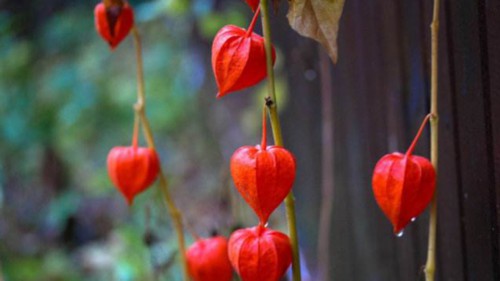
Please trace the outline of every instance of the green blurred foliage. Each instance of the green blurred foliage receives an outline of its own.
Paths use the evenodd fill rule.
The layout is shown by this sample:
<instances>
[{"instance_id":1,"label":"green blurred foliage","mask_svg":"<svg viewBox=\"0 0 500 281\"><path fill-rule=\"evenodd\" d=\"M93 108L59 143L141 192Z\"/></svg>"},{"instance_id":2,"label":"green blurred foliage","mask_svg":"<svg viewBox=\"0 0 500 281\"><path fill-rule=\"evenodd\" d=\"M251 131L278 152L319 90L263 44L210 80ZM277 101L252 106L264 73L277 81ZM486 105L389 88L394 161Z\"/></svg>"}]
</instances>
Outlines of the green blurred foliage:
<instances>
[{"instance_id":1,"label":"green blurred foliage","mask_svg":"<svg viewBox=\"0 0 500 281\"><path fill-rule=\"evenodd\" d=\"M153 187L138 197L130 209L109 181L106 170L106 155L111 147L130 144L133 118L132 106L136 97L136 63L132 38L126 38L113 53L94 31L93 6L97 3L49 0L42 2L20 1L0 10L0 275L5 281L78 280L180 280L180 267L173 265L178 255L176 241L159 191ZM186 214L186 222L201 235L208 235L214 228L227 235L235 223L245 223L249 208L230 210L241 201L230 187L225 172L228 158L236 146L258 142L260 126L261 95L228 99L215 105L215 87L210 68L210 42L219 28L226 24L247 25L251 15L242 1L226 1L224 6L216 8L216 1L202 0L154 0L150 1L130 1L136 12L136 22L143 38L147 99L147 113L151 121L160 154L178 204ZM230 111L229 107L242 108L238 113ZM262 84L253 91L264 91ZM256 219L250 215L250 224Z\"/></svg>"},{"instance_id":2,"label":"green blurred foliage","mask_svg":"<svg viewBox=\"0 0 500 281\"><path fill-rule=\"evenodd\" d=\"M159 189L151 188L136 198L133 206L129 208L109 180L106 169L106 155L113 146L130 144L133 118L132 106L136 98L136 62L132 38L126 38L113 53L94 30L93 3L48 0L43 2L19 1L0 8L0 279L5 281L100 280L181 280L176 241ZM250 95L240 94L215 102L215 84L211 75L210 56L211 39L223 25L232 24L246 27L252 15L242 1L188 0L153 0L149 1L129 1L135 10L136 22L142 35L147 97L147 113L152 125L161 158L177 203L189 228L205 237L215 230L227 236L235 225L253 225L257 220L231 186L227 169L229 157L237 146L256 143L260 138L260 116L266 85L262 84L246 92L256 92ZM282 110L285 106L286 82L278 78L277 85ZM277 68L283 64L278 55ZM275 216L283 216L281 209Z\"/></svg>"}]
</instances>

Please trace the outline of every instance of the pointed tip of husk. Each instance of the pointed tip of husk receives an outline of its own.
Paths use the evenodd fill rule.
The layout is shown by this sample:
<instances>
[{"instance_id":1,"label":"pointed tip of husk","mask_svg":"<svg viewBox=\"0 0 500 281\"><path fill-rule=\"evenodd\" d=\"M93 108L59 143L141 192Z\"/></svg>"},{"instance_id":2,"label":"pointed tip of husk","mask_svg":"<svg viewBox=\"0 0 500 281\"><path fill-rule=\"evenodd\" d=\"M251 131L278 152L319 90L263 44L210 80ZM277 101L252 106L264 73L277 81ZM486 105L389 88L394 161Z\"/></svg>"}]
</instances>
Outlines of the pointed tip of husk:
<instances>
[{"instance_id":1,"label":"pointed tip of husk","mask_svg":"<svg viewBox=\"0 0 500 281\"><path fill-rule=\"evenodd\" d=\"M223 92L219 91L218 93L217 91L216 98L219 99L220 99L228 94L228 92Z\"/></svg>"},{"instance_id":2,"label":"pointed tip of husk","mask_svg":"<svg viewBox=\"0 0 500 281\"><path fill-rule=\"evenodd\" d=\"M130 207L133 205L134 198L133 196L131 197L126 197L126 202L129 208Z\"/></svg>"}]
</instances>

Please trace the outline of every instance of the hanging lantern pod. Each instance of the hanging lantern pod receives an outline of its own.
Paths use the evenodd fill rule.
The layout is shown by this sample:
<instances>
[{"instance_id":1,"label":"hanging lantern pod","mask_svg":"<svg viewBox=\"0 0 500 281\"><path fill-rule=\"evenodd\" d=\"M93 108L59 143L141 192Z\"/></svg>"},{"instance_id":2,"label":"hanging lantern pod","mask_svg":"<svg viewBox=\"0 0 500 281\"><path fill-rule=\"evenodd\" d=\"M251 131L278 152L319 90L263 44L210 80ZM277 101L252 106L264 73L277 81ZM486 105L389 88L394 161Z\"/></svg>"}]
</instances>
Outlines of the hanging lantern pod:
<instances>
[{"instance_id":1,"label":"hanging lantern pod","mask_svg":"<svg viewBox=\"0 0 500 281\"><path fill-rule=\"evenodd\" d=\"M233 267L239 275L243 281L279 281L291 264L292 260L292 251L290 241L287 235L267 228L260 224L255 227L237 230L231 236L229 240L229 258Z\"/></svg>"},{"instance_id":2,"label":"hanging lantern pod","mask_svg":"<svg viewBox=\"0 0 500 281\"><path fill-rule=\"evenodd\" d=\"M228 244L226 238L219 236L209 238L199 239L188 248L186 255L190 276L194 281L229 281L232 279L233 273L231 265L228 256Z\"/></svg>"},{"instance_id":3,"label":"hanging lantern pod","mask_svg":"<svg viewBox=\"0 0 500 281\"><path fill-rule=\"evenodd\" d=\"M126 1L116 0L106 0L97 4L94 10L95 24L97 31L100 35L109 45L113 51L118 45L129 33L134 24L134 14L133 10Z\"/></svg>"},{"instance_id":4,"label":"hanging lantern pod","mask_svg":"<svg viewBox=\"0 0 500 281\"><path fill-rule=\"evenodd\" d=\"M243 146L236 150L232 156L230 162L230 167L232 178L237 189L244 199L254 211L260 220L261 224L265 224L271 214L281 203L290 192L294 182L296 174L296 162L292 153L282 147L276 146L267 146L266 129L266 115L264 109L263 113L262 130L262 141L260 145L254 146Z\"/></svg>"},{"instance_id":5,"label":"hanging lantern pod","mask_svg":"<svg viewBox=\"0 0 500 281\"><path fill-rule=\"evenodd\" d=\"M258 7L248 30L232 25L224 26L215 36L212 47L212 66L219 92L217 94L218 99L232 92L238 91L255 85L267 77L266 57L264 41L265 39L253 32L254 27L257 20L260 10ZM276 54L273 46L272 59L274 65Z\"/></svg>"},{"instance_id":6,"label":"hanging lantern pod","mask_svg":"<svg viewBox=\"0 0 500 281\"><path fill-rule=\"evenodd\" d=\"M159 159L155 150L150 148L142 147L138 147L138 125L135 126L133 137L132 146L122 147L115 147L111 149L108 155L107 160L108 175L118 190L123 194L126 199L128 204L131 205L135 196L147 189L157 178L160 168L160 164Z\"/></svg>"},{"instance_id":7,"label":"hanging lantern pod","mask_svg":"<svg viewBox=\"0 0 500 281\"><path fill-rule=\"evenodd\" d=\"M393 226L394 233L402 233L402 230L415 218L422 213L429 204L435 192L436 178L436 173L433 166L430 161L426 158L419 156L412 155L417 142L421 135L424 128L430 117L429 114L424 120L416 136L408 150L405 154L397 152L385 155L378 161L373 172L372 185L375 198L379 206L391 222Z\"/></svg>"}]
</instances>

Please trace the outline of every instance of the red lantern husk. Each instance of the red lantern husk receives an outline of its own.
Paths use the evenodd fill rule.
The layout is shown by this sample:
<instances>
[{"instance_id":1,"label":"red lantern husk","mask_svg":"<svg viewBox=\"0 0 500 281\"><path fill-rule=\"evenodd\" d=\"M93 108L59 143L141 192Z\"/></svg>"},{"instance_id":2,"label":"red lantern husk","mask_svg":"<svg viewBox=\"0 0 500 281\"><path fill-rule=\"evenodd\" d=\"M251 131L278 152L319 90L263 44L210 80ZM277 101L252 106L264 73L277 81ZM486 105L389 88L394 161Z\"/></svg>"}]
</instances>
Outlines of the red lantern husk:
<instances>
[{"instance_id":1,"label":"red lantern husk","mask_svg":"<svg viewBox=\"0 0 500 281\"><path fill-rule=\"evenodd\" d=\"M132 146L126 147L116 147L112 148L108 155L107 160L108 173L113 183L125 197L129 205L131 205L135 196L149 187L156 179L159 172L160 166L159 160L155 150L153 149L142 147L138 147L137 142L137 128L135 126Z\"/></svg>"},{"instance_id":2,"label":"red lantern husk","mask_svg":"<svg viewBox=\"0 0 500 281\"><path fill-rule=\"evenodd\" d=\"M292 252L290 242L288 236L282 233L267 228L261 225L255 227L237 230L231 236L229 242L229 258L233 267L240 276L243 281L276 281L280 279L290 265L292 260Z\"/></svg>"},{"instance_id":3,"label":"red lantern husk","mask_svg":"<svg viewBox=\"0 0 500 281\"><path fill-rule=\"evenodd\" d=\"M226 238L219 236L209 238L199 239L192 245L188 249L186 255L190 276L194 281L229 281L233 278L232 269L228 256L228 244Z\"/></svg>"},{"instance_id":4,"label":"red lantern husk","mask_svg":"<svg viewBox=\"0 0 500 281\"><path fill-rule=\"evenodd\" d=\"M412 155L415 146L430 116L428 115L424 120L412 144L405 155L397 152L383 156L378 162L375 167L372 180L373 191L377 202L379 206L391 222L393 226L394 233L399 233L415 218L424 211L429 204L435 192L436 174L433 166L429 160L423 157Z\"/></svg>"},{"instance_id":5,"label":"red lantern husk","mask_svg":"<svg viewBox=\"0 0 500 281\"><path fill-rule=\"evenodd\" d=\"M134 14L132 9L126 2L120 3L104 3L102 2L97 4L94 10L95 22L96 30L109 45L112 50L116 48L121 41L128 35L134 23Z\"/></svg>"},{"instance_id":6,"label":"red lantern husk","mask_svg":"<svg viewBox=\"0 0 500 281\"><path fill-rule=\"evenodd\" d=\"M291 190L295 179L296 171L296 164L294 156L287 150L282 147L276 146L267 146L266 139L266 116L264 111L263 118L263 127L262 142L260 146L243 146L236 150L232 156L230 162L230 169L233 180L238 191L255 212L259 218L262 225L266 223L270 215L281 203Z\"/></svg>"},{"instance_id":7,"label":"red lantern husk","mask_svg":"<svg viewBox=\"0 0 500 281\"><path fill-rule=\"evenodd\" d=\"M218 99L229 93L240 90L253 86L263 80L267 75L266 58L264 40L265 39L253 32L253 31L260 9L257 10L248 30L232 25L228 25L222 28L217 34L214 39L212 47L212 66L216 81L219 91L217 95ZM274 65L276 54L273 46L272 59Z\"/></svg>"}]
</instances>

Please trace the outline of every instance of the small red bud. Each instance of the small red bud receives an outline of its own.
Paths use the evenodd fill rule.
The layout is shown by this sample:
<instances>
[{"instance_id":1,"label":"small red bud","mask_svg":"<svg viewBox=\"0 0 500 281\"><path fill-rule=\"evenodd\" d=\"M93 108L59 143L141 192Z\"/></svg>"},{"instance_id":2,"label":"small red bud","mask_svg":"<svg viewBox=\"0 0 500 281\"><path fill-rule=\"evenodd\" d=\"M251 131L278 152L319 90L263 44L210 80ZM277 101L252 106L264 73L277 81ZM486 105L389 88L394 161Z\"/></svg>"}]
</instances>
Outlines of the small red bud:
<instances>
[{"instance_id":1,"label":"small red bud","mask_svg":"<svg viewBox=\"0 0 500 281\"><path fill-rule=\"evenodd\" d=\"M435 189L436 175L434 168L430 161L424 157L412 155L415 146L430 116L429 114L424 120L416 136L406 154L402 154L397 152L383 156L376 165L373 173L372 184L375 198L379 206L392 223L394 233L400 233L412 219L416 217L423 212L430 202L434 194Z\"/></svg>"},{"instance_id":2,"label":"small red bud","mask_svg":"<svg viewBox=\"0 0 500 281\"><path fill-rule=\"evenodd\" d=\"M233 274L231 265L228 256L228 246L226 238L219 236L210 238L200 239L190 246L186 254L187 261L190 275L194 281L231 281Z\"/></svg>"},{"instance_id":3,"label":"small red bud","mask_svg":"<svg viewBox=\"0 0 500 281\"><path fill-rule=\"evenodd\" d=\"M112 50L128 35L134 23L134 14L132 9L125 1L111 1L107 0L97 4L94 10L95 22L97 31L101 36L110 46Z\"/></svg>"}]
</instances>

